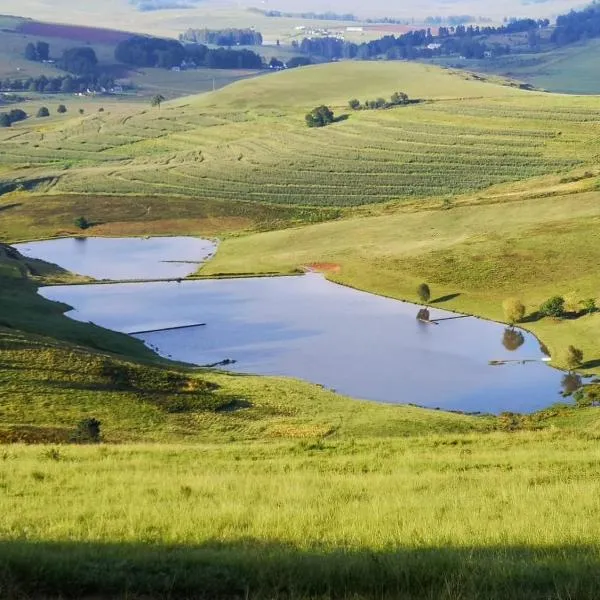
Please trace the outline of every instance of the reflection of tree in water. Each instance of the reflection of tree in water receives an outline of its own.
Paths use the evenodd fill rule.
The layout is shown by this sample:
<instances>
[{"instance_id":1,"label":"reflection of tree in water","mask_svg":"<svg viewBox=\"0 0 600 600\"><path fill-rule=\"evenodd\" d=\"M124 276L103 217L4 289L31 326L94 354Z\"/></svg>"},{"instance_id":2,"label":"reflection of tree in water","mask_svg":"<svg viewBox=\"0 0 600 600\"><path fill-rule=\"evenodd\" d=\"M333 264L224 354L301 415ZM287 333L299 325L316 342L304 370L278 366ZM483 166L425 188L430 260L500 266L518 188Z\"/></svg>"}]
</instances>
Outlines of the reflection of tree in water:
<instances>
[{"instance_id":1,"label":"reflection of tree in water","mask_svg":"<svg viewBox=\"0 0 600 600\"><path fill-rule=\"evenodd\" d=\"M549 350L546 345L540 342L540 350L545 356L550 357L551 355Z\"/></svg>"},{"instance_id":2,"label":"reflection of tree in water","mask_svg":"<svg viewBox=\"0 0 600 600\"><path fill-rule=\"evenodd\" d=\"M515 351L519 348L524 344L525 340L524 336L522 332L510 327L505 329L503 334L502 343L505 348L510 351Z\"/></svg>"},{"instance_id":3,"label":"reflection of tree in water","mask_svg":"<svg viewBox=\"0 0 600 600\"><path fill-rule=\"evenodd\" d=\"M418 311L417 316L416 318L421 321L430 321L430 312L427 308L423 308Z\"/></svg>"},{"instance_id":4,"label":"reflection of tree in water","mask_svg":"<svg viewBox=\"0 0 600 600\"><path fill-rule=\"evenodd\" d=\"M564 395L570 395L572 394L583 386L583 382L581 377L575 373L568 373L563 376L561 383L563 389Z\"/></svg>"}]
</instances>

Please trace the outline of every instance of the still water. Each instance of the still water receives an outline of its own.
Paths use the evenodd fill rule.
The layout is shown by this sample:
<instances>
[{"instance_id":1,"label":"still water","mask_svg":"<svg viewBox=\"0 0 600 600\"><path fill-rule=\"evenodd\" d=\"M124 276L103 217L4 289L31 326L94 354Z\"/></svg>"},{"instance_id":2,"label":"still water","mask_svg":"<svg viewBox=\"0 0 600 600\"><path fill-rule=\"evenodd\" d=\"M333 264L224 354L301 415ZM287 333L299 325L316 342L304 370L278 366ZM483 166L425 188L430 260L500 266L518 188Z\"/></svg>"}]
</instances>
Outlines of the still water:
<instances>
[{"instance_id":1,"label":"still water","mask_svg":"<svg viewBox=\"0 0 600 600\"><path fill-rule=\"evenodd\" d=\"M70 316L127 333L203 323L203 327L151 333L138 336L166 357L203 365L230 359L238 361L227 369L240 372L297 377L320 384L350 396L388 403L413 403L429 407L472 412L533 411L559 401L563 374L540 362L491 366L488 361L540 359L544 356L535 337L525 332L506 332L505 326L476 318L452 319L434 325L420 322L415 318L420 307L339 286L314 273L299 277L267 278L49 287L39 290L45 297L75 306ZM457 316L432 308L431 320Z\"/></svg>"},{"instance_id":2,"label":"still water","mask_svg":"<svg viewBox=\"0 0 600 600\"><path fill-rule=\"evenodd\" d=\"M14 245L24 256L41 259L58 265L74 273L100 279L124 280L129 279L160 279L186 277L196 271L200 263L204 262L214 254L217 246L211 241L190 237L157 237L153 238L68 238L20 244Z\"/></svg>"}]
</instances>

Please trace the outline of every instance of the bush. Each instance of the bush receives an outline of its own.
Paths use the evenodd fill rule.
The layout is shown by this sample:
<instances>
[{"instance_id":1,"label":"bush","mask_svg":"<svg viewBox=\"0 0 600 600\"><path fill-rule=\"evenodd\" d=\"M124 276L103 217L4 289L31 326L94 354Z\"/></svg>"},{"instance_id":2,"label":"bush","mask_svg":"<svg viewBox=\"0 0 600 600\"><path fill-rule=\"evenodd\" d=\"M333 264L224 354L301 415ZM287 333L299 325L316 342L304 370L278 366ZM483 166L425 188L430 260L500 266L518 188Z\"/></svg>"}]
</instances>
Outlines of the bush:
<instances>
[{"instance_id":1,"label":"bush","mask_svg":"<svg viewBox=\"0 0 600 600\"><path fill-rule=\"evenodd\" d=\"M566 363L570 370L581 366L583 362L583 351L571 345L567 348L566 357Z\"/></svg>"},{"instance_id":2,"label":"bush","mask_svg":"<svg viewBox=\"0 0 600 600\"><path fill-rule=\"evenodd\" d=\"M67 109L65 105L63 104L62 104L58 106L57 111L59 114L63 114L67 112Z\"/></svg>"},{"instance_id":3,"label":"bush","mask_svg":"<svg viewBox=\"0 0 600 600\"><path fill-rule=\"evenodd\" d=\"M85 217L81 216L76 219L74 223L78 228L83 230L88 229L91 225L91 224Z\"/></svg>"},{"instance_id":4,"label":"bush","mask_svg":"<svg viewBox=\"0 0 600 600\"><path fill-rule=\"evenodd\" d=\"M584 313L591 314L597 311L596 301L594 298L590 298L581 301L580 304Z\"/></svg>"},{"instance_id":5,"label":"bush","mask_svg":"<svg viewBox=\"0 0 600 600\"><path fill-rule=\"evenodd\" d=\"M354 99L349 100L348 104L349 106L352 110L356 110L360 109L361 105L360 101L358 99L354 98Z\"/></svg>"},{"instance_id":6,"label":"bush","mask_svg":"<svg viewBox=\"0 0 600 600\"><path fill-rule=\"evenodd\" d=\"M0 113L0 128L4 128L9 127L13 124L12 123L7 113Z\"/></svg>"},{"instance_id":7,"label":"bush","mask_svg":"<svg viewBox=\"0 0 600 600\"><path fill-rule=\"evenodd\" d=\"M50 115L50 113L47 107L44 106L40 108L37 113L37 117L40 118L49 117Z\"/></svg>"},{"instance_id":8,"label":"bush","mask_svg":"<svg viewBox=\"0 0 600 600\"><path fill-rule=\"evenodd\" d=\"M540 307L539 311L542 316L545 316L559 318L563 316L565 312L565 299L559 296L554 296L543 303Z\"/></svg>"},{"instance_id":9,"label":"bush","mask_svg":"<svg viewBox=\"0 0 600 600\"><path fill-rule=\"evenodd\" d=\"M99 443L101 440L101 422L94 418L89 418L80 422L71 440L76 443Z\"/></svg>"},{"instance_id":10,"label":"bush","mask_svg":"<svg viewBox=\"0 0 600 600\"><path fill-rule=\"evenodd\" d=\"M425 283L423 283L418 286L417 290L417 294L420 300L424 303L430 302L429 301L431 296L431 292L429 286Z\"/></svg>"},{"instance_id":11,"label":"bush","mask_svg":"<svg viewBox=\"0 0 600 600\"><path fill-rule=\"evenodd\" d=\"M334 114L331 109L323 105L318 107L317 107L310 112L305 117L306 122L309 127L322 127L328 125L334 121Z\"/></svg>"},{"instance_id":12,"label":"bush","mask_svg":"<svg viewBox=\"0 0 600 600\"><path fill-rule=\"evenodd\" d=\"M513 324L518 322L522 320L525 315L526 308L520 300L516 298L509 298L504 300L502 304L503 309L505 318L508 323Z\"/></svg>"}]
</instances>

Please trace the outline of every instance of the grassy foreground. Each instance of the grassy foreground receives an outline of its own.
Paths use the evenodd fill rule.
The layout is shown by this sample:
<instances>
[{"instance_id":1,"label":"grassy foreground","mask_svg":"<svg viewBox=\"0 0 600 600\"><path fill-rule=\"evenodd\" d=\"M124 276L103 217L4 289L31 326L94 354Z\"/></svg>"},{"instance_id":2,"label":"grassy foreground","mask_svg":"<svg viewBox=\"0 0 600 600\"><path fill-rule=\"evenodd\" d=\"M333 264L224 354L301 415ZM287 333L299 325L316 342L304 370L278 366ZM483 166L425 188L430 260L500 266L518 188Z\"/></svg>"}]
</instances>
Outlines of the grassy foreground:
<instances>
[{"instance_id":1,"label":"grassy foreground","mask_svg":"<svg viewBox=\"0 0 600 600\"><path fill-rule=\"evenodd\" d=\"M557 599L596 598L599 530L592 516L598 509L598 411L592 408L555 409L524 419L465 416L404 406L387 406L347 399L312 385L279 378L259 378L195 370L158 360L131 339L80 323L69 328L60 307L33 294L42 277L70 277L55 267L23 259L4 245L0 260L2 324L0 328L0 442L0 580L1 598L298 598ZM102 445L69 445L76 423L91 416L102 421ZM45 330L46 337L21 330L26 328Z\"/></svg>"}]
</instances>

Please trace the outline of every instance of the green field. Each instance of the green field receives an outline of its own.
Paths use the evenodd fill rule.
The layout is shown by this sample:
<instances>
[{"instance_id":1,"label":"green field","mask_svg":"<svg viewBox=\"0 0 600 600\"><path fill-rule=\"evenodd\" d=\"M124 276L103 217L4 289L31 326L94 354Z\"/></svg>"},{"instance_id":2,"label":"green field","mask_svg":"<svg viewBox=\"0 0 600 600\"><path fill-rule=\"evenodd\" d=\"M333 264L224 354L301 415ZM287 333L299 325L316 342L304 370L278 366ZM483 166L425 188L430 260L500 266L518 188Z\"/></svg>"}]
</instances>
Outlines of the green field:
<instances>
[{"instance_id":1,"label":"green field","mask_svg":"<svg viewBox=\"0 0 600 600\"><path fill-rule=\"evenodd\" d=\"M529 83L537 88L555 93L596 95L600 93L599 75L600 41L595 38L585 42L541 53L516 54L500 58L487 60L441 59L432 62L441 65L462 68L480 72L505 76Z\"/></svg>"},{"instance_id":2,"label":"green field","mask_svg":"<svg viewBox=\"0 0 600 600\"><path fill-rule=\"evenodd\" d=\"M184 598L297 599L594 600L598 594L598 407L555 406L534 415L473 416L347 399L317 386L293 380L227 374L164 361L133 339L64 317L66 308L35 295L37 284L74 281L74 276L53 265L27 260L0 243L0 558L0 598ZM527 322L561 366L569 343L584 350L583 372L599 373L600 313L565 320L535 318L539 302L557 293L572 303L598 296L599 231L598 153L599 99L524 92L503 82L406 63L339 63L241 81L214 93L167 102L159 109L132 103L69 99L67 115L29 120L0 132L0 238L7 241L75 234L74 218L84 215L93 223L89 235L196 234L223 238L216 258L200 271L204 275L294 271L317 263L336 281L385 295L415 300L418 283L429 283L434 305L502 320L501 300L518 295L527 306ZM348 98L387 96L398 89L424 102L396 109L358 112L320 131L306 128L303 114L324 102L343 115ZM82 420L101 421L101 444L81 444Z\"/></svg>"},{"instance_id":3,"label":"green field","mask_svg":"<svg viewBox=\"0 0 600 600\"><path fill-rule=\"evenodd\" d=\"M239 82L216 93L171 102L158 109L126 107L92 115L49 122L34 119L0 132L0 167L11 168L22 182L43 177L52 178L52 193L182 195L204 200L229 200L316 206L351 206L417 199L439 198L481 190L493 185L556 173L569 173L572 169L594 164L593 152L598 142L590 125L597 121L598 100L540 95L432 67L403 63L338 63L311 67ZM318 103L328 103L341 115L349 98L389 97L396 88L405 91L413 98L425 100L420 104L383 111L352 112L347 119L323 130L311 130L304 125L304 114Z\"/></svg>"}]
</instances>

